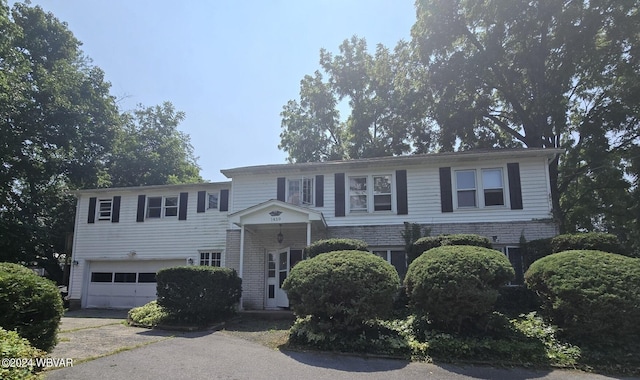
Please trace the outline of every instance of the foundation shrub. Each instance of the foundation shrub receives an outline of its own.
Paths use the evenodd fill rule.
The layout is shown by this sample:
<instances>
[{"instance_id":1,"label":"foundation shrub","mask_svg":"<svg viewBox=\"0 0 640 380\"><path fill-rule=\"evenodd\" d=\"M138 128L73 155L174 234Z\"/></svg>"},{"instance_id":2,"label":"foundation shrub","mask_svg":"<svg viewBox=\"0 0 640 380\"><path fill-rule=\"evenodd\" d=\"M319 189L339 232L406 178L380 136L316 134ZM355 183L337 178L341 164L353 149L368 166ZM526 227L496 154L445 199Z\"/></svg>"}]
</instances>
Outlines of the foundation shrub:
<instances>
[{"instance_id":1,"label":"foundation shrub","mask_svg":"<svg viewBox=\"0 0 640 380\"><path fill-rule=\"evenodd\" d=\"M552 252L555 253L571 250L596 250L611 253L621 254L626 255L625 251L622 245L616 236L612 234L604 233L591 232L587 233L565 234L552 238L551 243Z\"/></svg>"},{"instance_id":2,"label":"foundation shrub","mask_svg":"<svg viewBox=\"0 0 640 380\"><path fill-rule=\"evenodd\" d=\"M542 315L560 328L560 332L572 341L586 344L590 346L617 347L625 342L634 343L640 336L640 281L640 259L595 250L571 250L550 255L534 262L525 274L526 285L540 296Z\"/></svg>"},{"instance_id":3,"label":"foundation shrub","mask_svg":"<svg viewBox=\"0 0 640 380\"><path fill-rule=\"evenodd\" d=\"M524 286L503 286L499 288L499 296L495 305L495 310L510 317L514 318L522 314L525 314L539 310L540 306L540 302L535 292Z\"/></svg>"},{"instance_id":4,"label":"foundation shrub","mask_svg":"<svg viewBox=\"0 0 640 380\"><path fill-rule=\"evenodd\" d=\"M319 240L308 246L305 250L307 257L311 258L323 253L326 253L334 251L351 250L368 251L368 245L363 241L356 239L348 239L345 238L341 239L331 239Z\"/></svg>"},{"instance_id":5,"label":"foundation shrub","mask_svg":"<svg viewBox=\"0 0 640 380\"><path fill-rule=\"evenodd\" d=\"M47 351L53 349L57 342L57 331L63 311L63 302L57 286L51 281L37 275L29 269L21 265L10 263L0 263L0 326L8 330L15 330L21 337L25 338L36 348Z\"/></svg>"},{"instance_id":6,"label":"foundation shrub","mask_svg":"<svg viewBox=\"0 0 640 380\"><path fill-rule=\"evenodd\" d=\"M408 269L404 284L412 307L418 314L426 315L435 328L445 331L459 332L477 328L479 323L492 312L499 294L498 288L514 278L514 270L505 255L498 251L477 246L444 246L430 249L412 262Z\"/></svg>"},{"instance_id":7,"label":"foundation shrub","mask_svg":"<svg viewBox=\"0 0 640 380\"><path fill-rule=\"evenodd\" d=\"M152 301L144 305L131 309L128 313L128 321L137 326L152 328L172 321L174 317L164 308L158 305L156 301Z\"/></svg>"},{"instance_id":8,"label":"foundation shrub","mask_svg":"<svg viewBox=\"0 0 640 380\"><path fill-rule=\"evenodd\" d=\"M32 346L27 339L23 338L15 331L8 331L0 327L0 359L21 359L30 360L26 366L20 365L10 365L10 363L0 366L0 379L7 380L37 380L40 378L37 374L40 369L36 364L37 360L46 357L46 352L38 349Z\"/></svg>"},{"instance_id":9,"label":"foundation shrub","mask_svg":"<svg viewBox=\"0 0 640 380\"><path fill-rule=\"evenodd\" d=\"M352 250L345 250L326 253L300 262L291 271L281 287L287 292L292 311L299 317L310 316L316 322L331 325L330 330L347 330L360 327L364 321L388 316L391 312L394 299L399 287L399 278L395 268L381 258L368 252Z\"/></svg>"},{"instance_id":10,"label":"foundation shrub","mask_svg":"<svg viewBox=\"0 0 640 380\"><path fill-rule=\"evenodd\" d=\"M189 323L203 324L222 319L234 314L235 308L241 297L242 283L235 270L227 268L200 266L185 266L161 269L157 274L157 303L178 320Z\"/></svg>"},{"instance_id":11,"label":"foundation shrub","mask_svg":"<svg viewBox=\"0 0 640 380\"><path fill-rule=\"evenodd\" d=\"M459 245L477 246L487 248L492 248L490 240L486 237L474 234L452 234L450 235L441 235L433 237L424 237L419 239L412 244L409 250L409 263L410 263L423 253L433 248L442 246Z\"/></svg>"}]
</instances>

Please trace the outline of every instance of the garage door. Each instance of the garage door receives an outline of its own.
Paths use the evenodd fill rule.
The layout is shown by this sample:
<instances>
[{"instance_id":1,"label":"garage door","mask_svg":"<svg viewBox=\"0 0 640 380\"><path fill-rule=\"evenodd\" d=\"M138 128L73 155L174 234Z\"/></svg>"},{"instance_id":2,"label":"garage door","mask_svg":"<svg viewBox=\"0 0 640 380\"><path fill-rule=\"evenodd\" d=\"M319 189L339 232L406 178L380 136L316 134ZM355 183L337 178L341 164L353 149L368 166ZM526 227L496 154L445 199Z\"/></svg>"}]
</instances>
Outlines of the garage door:
<instances>
[{"instance_id":1,"label":"garage door","mask_svg":"<svg viewBox=\"0 0 640 380\"><path fill-rule=\"evenodd\" d=\"M87 301L84 307L91 308L130 308L143 305L156 299L156 281L155 274L159 269L186 264L183 260L156 260L154 261L140 261L136 262L126 261L92 261L89 266L89 282L87 292Z\"/></svg>"}]
</instances>

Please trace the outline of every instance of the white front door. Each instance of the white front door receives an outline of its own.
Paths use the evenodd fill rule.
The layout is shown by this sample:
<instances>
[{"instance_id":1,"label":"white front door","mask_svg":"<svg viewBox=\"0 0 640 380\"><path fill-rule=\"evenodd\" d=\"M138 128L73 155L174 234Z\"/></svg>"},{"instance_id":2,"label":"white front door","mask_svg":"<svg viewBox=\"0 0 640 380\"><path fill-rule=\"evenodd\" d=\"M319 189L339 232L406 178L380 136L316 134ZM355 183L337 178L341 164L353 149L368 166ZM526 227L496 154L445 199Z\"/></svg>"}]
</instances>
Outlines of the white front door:
<instances>
[{"instance_id":1,"label":"white front door","mask_svg":"<svg viewBox=\"0 0 640 380\"><path fill-rule=\"evenodd\" d=\"M268 253L267 260L267 271L266 306L268 308L280 307L285 308L289 307L289 301L285 291L282 289L282 285L287 277L292 267L302 260L302 249L295 249L286 248Z\"/></svg>"}]
</instances>

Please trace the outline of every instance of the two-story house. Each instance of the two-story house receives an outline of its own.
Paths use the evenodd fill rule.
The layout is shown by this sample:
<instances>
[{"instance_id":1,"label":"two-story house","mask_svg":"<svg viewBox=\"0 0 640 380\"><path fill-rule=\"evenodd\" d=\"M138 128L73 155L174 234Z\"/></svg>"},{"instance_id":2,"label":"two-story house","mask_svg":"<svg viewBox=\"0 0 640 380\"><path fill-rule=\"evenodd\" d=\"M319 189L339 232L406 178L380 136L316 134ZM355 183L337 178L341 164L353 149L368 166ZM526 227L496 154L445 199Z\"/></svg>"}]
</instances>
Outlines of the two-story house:
<instances>
[{"instance_id":1,"label":"two-story house","mask_svg":"<svg viewBox=\"0 0 640 380\"><path fill-rule=\"evenodd\" d=\"M516 149L433 154L312 163L264 165L221 170L232 181L224 183L89 190L79 191L74 244L74 263L69 298L85 307L127 307L144 303L155 297L153 275L158 268L174 265L216 265L235 268L243 279L242 307L248 309L269 309L289 306L281 286L292 267L304 257L304 247L319 239L341 237L360 239L367 242L372 252L388 260L403 275L407 265L402 234L406 223L419 223L433 234L472 233L486 236L509 257L521 276L522 268L519 246L522 235L528 240L550 237L557 234L557 226L552 219L548 163L561 149ZM110 210L109 219L100 210Z\"/></svg>"}]
</instances>

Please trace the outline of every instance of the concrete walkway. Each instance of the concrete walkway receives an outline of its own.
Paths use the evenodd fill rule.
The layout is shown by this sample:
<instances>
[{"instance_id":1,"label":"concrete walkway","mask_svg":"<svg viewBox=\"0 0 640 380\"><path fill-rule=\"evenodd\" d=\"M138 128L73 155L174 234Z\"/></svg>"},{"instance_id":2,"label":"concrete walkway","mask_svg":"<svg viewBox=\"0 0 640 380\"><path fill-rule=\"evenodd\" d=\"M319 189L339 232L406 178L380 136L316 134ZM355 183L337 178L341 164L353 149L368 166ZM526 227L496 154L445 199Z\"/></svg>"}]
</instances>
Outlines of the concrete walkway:
<instances>
[{"instance_id":1,"label":"concrete walkway","mask_svg":"<svg viewBox=\"0 0 640 380\"><path fill-rule=\"evenodd\" d=\"M279 351L218 331L179 333L142 329L125 326L122 322L126 314L109 314L113 312L82 311L79 315L66 315L63 319L61 341L50 356L54 358L75 358L73 367L50 369L45 372L46 380L79 379L129 379L136 380L153 379L374 379L388 380L397 379L434 379L451 380L474 379L491 379L602 380L615 378L575 371L536 371L520 369L499 369L487 367L440 365L385 359L375 359L331 354ZM92 312L99 313L94 316L86 315Z\"/></svg>"}]
</instances>

